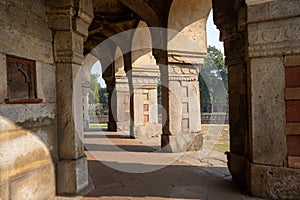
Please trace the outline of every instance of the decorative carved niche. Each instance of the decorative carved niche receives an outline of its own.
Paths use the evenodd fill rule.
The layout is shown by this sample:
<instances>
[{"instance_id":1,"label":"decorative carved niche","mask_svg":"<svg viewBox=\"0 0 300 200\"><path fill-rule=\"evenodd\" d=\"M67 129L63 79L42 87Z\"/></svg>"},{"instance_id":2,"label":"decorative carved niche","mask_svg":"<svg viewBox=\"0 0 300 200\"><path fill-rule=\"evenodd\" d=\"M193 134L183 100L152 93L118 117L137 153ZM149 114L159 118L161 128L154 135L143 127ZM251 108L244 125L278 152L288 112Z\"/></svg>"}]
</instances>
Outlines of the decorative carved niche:
<instances>
[{"instance_id":1,"label":"decorative carved niche","mask_svg":"<svg viewBox=\"0 0 300 200\"><path fill-rule=\"evenodd\" d=\"M40 103L43 99L37 99L36 84L36 76L35 61L17 57L7 55L6 61L7 65L7 92L8 90L7 98L4 103Z\"/></svg>"}]
</instances>

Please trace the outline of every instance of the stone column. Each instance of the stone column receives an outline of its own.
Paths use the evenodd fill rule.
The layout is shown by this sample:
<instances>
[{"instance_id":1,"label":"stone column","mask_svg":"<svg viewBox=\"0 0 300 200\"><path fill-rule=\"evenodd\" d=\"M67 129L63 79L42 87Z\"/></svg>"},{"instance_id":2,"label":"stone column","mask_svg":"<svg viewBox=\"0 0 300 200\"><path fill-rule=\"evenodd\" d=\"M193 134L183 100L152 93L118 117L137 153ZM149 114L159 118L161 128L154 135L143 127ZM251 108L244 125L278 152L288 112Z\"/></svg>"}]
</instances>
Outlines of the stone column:
<instances>
[{"instance_id":1,"label":"stone column","mask_svg":"<svg viewBox=\"0 0 300 200\"><path fill-rule=\"evenodd\" d=\"M81 1L71 2L62 5L56 2L48 1L46 3L48 7L47 11L49 27L53 30L54 42L54 54L56 65L56 78L57 112L58 155L59 159L56 170L57 193L61 195L74 195L86 189L89 185L88 177L87 160L84 154L82 116L82 82L80 74L81 66L83 59L83 43L88 33L88 27L91 22L93 15L92 4Z\"/></svg>"},{"instance_id":2,"label":"stone column","mask_svg":"<svg viewBox=\"0 0 300 200\"><path fill-rule=\"evenodd\" d=\"M245 5L242 4L235 8L231 5L239 1L232 0L230 4L223 4L217 1L213 1L214 17L214 21L220 31L220 40L224 41L225 53L225 64L228 68L228 81L229 89L228 93L229 97L229 113L230 135L230 152L226 154L228 157L228 165L234 180L238 181L240 184L246 186L247 180L247 174L249 170L247 158L250 156L250 150L249 121L249 104L248 106L249 99L248 80L249 74L247 66L246 55L247 46L246 41L247 41L246 12ZM238 18L240 24L238 25Z\"/></svg>"},{"instance_id":3,"label":"stone column","mask_svg":"<svg viewBox=\"0 0 300 200\"><path fill-rule=\"evenodd\" d=\"M85 83L82 83L82 99L83 115L83 126L84 130L88 130L89 128L89 102L88 93L90 86L91 85L87 82L83 82Z\"/></svg>"},{"instance_id":4,"label":"stone column","mask_svg":"<svg viewBox=\"0 0 300 200\"><path fill-rule=\"evenodd\" d=\"M289 71L296 63L300 51L299 36L299 7L298 2L281 0L264 2L254 2L247 1L248 5L240 1L232 0L231 4L222 4L218 1L214 1L215 22L220 30L225 46L226 63L229 74L230 129L230 153L228 153L228 165L234 179L246 188L251 195L268 199L294 199L300 196L299 171L299 166L291 165L289 158L291 152L293 156L300 155L298 146L300 140L293 136L293 141L289 141L290 133L286 122L295 122L298 106L290 106L291 95L295 95L291 102L296 103L296 93L290 93L289 87L295 87L298 81L293 80L297 71ZM297 134L296 130L293 134Z\"/></svg>"},{"instance_id":5,"label":"stone column","mask_svg":"<svg viewBox=\"0 0 300 200\"><path fill-rule=\"evenodd\" d=\"M200 100L198 76L199 70L191 65L175 63L169 63L167 71L165 66L161 66L162 80L163 88L163 106L167 112L167 119L163 129L162 142L162 146L166 151L177 152L182 152L188 150L199 150L202 145L202 136L200 133L201 129Z\"/></svg>"},{"instance_id":6,"label":"stone column","mask_svg":"<svg viewBox=\"0 0 300 200\"><path fill-rule=\"evenodd\" d=\"M115 109L117 105L116 93L114 92L115 86L115 81L113 77L107 78L109 77L104 77L107 88L108 97L109 115L108 127L108 131L117 131L116 118L115 120L116 113L116 109Z\"/></svg>"},{"instance_id":7,"label":"stone column","mask_svg":"<svg viewBox=\"0 0 300 200\"><path fill-rule=\"evenodd\" d=\"M116 83L115 84L115 91L114 89L116 101L116 106L114 107L115 111L115 115L116 127L117 131L125 132L129 132L130 130L130 96L128 79L126 76L125 72L123 70L123 73L116 73L115 78Z\"/></svg>"},{"instance_id":8,"label":"stone column","mask_svg":"<svg viewBox=\"0 0 300 200\"><path fill-rule=\"evenodd\" d=\"M161 125L158 124L158 112L157 91L159 72L157 68L152 68L140 67L138 68L133 68L130 73L131 73L131 103L132 111L131 136L134 138L139 138L150 137L156 134L161 134Z\"/></svg>"}]
</instances>

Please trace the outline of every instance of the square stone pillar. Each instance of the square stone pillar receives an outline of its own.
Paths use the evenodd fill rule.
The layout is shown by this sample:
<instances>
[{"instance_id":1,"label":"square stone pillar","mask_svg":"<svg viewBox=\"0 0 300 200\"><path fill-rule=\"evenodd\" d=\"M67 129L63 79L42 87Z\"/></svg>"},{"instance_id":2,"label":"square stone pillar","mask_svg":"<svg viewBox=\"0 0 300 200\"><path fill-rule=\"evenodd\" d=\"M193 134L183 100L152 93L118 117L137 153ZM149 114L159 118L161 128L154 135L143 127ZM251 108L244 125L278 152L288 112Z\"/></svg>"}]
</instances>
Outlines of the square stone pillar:
<instances>
[{"instance_id":1,"label":"square stone pillar","mask_svg":"<svg viewBox=\"0 0 300 200\"><path fill-rule=\"evenodd\" d=\"M166 110L167 114L163 130L162 141L162 146L163 150L173 152L181 152L189 150L199 150L202 145L202 135L200 134L201 128L200 103L200 97L198 77L199 70L192 66L193 65L169 63L167 71L165 65L161 71L162 75L163 99L163 106Z\"/></svg>"},{"instance_id":2,"label":"square stone pillar","mask_svg":"<svg viewBox=\"0 0 300 200\"><path fill-rule=\"evenodd\" d=\"M56 112L57 118L58 154L58 161L56 164L56 190L59 195L74 195L79 193L88 188L89 184L88 175L87 160L84 153L83 136L82 83L81 74L81 65L83 61L83 44L88 34L88 29L93 17L93 8L91 2L85 2L80 0L75 2L71 1L62 3L50 1L45 1L47 8L47 15L49 28L53 31L54 42L53 47L56 66L56 96L57 108Z\"/></svg>"},{"instance_id":3,"label":"square stone pillar","mask_svg":"<svg viewBox=\"0 0 300 200\"><path fill-rule=\"evenodd\" d=\"M116 105L113 107L115 115L114 116L116 124L116 129L117 131L129 133L130 129L130 96L128 80L124 71L124 76L119 76L116 74L115 80L116 80L114 92L114 96L116 99Z\"/></svg>"},{"instance_id":4,"label":"square stone pillar","mask_svg":"<svg viewBox=\"0 0 300 200\"><path fill-rule=\"evenodd\" d=\"M131 73L130 79L131 79L130 85L131 93L131 116L132 120L131 123L130 130L131 137L136 138L141 138L150 137L156 134L161 134L161 125L158 124L158 109L157 92L159 72L158 69L152 68L145 68L141 67L139 68L133 68L130 73Z\"/></svg>"},{"instance_id":5,"label":"square stone pillar","mask_svg":"<svg viewBox=\"0 0 300 200\"><path fill-rule=\"evenodd\" d=\"M85 82L86 83L82 83L82 98L83 114L83 128L84 130L88 130L89 128L89 103L88 92L90 85L89 83Z\"/></svg>"},{"instance_id":6,"label":"square stone pillar","mask_svg":"<svg viewBox=\"0 0 300 200\"><path fill-rule=\"evenodd\" d=\"M108 131L117 131L116 118L114 117L118 114L116 112L117 110L115 109L117 104L116 94L114 91L115 87L115 83L112 77L110 78L104 77L107 88L108 98L109 116L108 127Z\"/></svg>"},{"instance_id":7,"label":"square stone pillar","mask_svg":"<svg viewBox=\"0 0 300 200\"><path fill-rule=\"evenodd\" d=\"M215 19L214 19L221 32L221 38L224 42L225 47L226 63L228 67L230 114L230 151L228 155L228 166L234 180L247 189L250 195L267 199L298 199L300 195L299 172L299 166L291 166L289 156L299 155L299 140L294 136L300 132L295 129L291 134L290 122L294 125L295 121L288 120L297 118L297 107L288 106L290 102L297 103L297 93L296 88L299 84L299 78L294 79L297 75L297 70L289 71L290 67L295 67L296 59L300 52L299 37L299 7L298 2L281 0L273 1L260 1L254 2L246 1L248 5L242 2L232 1L236 6L229 5L225 6L219 1L213 0ZM289 149L291 141L294 152ZM294 139L289 141L290 133Z\"/></svg>"}]
</instances>

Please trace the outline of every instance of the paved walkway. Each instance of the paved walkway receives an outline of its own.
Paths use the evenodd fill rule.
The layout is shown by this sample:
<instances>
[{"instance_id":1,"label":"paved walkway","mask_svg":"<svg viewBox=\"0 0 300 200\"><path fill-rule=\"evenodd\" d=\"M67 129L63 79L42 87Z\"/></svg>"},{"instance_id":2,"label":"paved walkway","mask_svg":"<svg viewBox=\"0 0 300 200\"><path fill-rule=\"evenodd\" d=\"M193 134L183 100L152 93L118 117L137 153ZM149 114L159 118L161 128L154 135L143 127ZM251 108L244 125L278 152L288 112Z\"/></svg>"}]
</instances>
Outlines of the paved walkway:
<instances>
[{"instance_id":1,"label":"paved walkway","mask_svg":"<svg viewBox=\"0 0 300 200\"><path fill-rule=\"evenodd\" d=\"M239 187L232 182L227 168L225 155L217 152L211 152L207 155L200 152L192 152L181 154L164 153L159 150L159 138L152 138L148 140L134 140L121 133L105 132L85 132L85 139L86 151L88 159L89 174L94 186L93 190L81 198L82 200L111 199L176 199L231 200L250 199L241 193ZM198 158L202 156L201 160Z\"/></svg>"}]
</instances>

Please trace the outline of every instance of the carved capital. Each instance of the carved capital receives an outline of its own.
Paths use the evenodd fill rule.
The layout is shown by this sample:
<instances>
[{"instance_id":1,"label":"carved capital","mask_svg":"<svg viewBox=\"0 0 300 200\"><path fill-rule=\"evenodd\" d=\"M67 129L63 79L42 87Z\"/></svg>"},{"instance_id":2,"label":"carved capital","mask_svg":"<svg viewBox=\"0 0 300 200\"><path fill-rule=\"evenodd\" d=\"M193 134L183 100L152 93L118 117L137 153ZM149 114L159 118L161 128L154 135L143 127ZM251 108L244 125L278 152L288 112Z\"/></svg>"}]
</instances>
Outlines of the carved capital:
<instances>
[{"instance_id":1,"label":"carved capital","mask_svg":"<svg viewBox=\"0 0 300 200\"><path fill-rule=\"evenodd\" d=\"M249 46L248 51L249 57L256 57L273 56L287 54L295 54L300 53L300 18L299 17L295 18L290 18L281 20L271 21L266 21L258 23L253 23L248 25L248 36Z\"/></svg>"},{"instance_id":2,"label":"carved capital","mask_svg":"<svg viewBox=\"0 0 300 200\"><path fill-rule=\"evenodd\" d=\"M181 65L169 64L168 72L169 80L172 81L196 81L198 80L199 68L196 67L191 65Z\"/></svg>"},{"instance_id":3,"label":"carved capital","mask_svg":"<svg viewBox=\"0 0 300 200\"><path fill-rule=\"evenodd\" d=\"M66 31L58 31L55 33L54 40L54 49L55 61L58 62L64 62L80 64L82 63L84 58L83 55L83 38L77 34L72 32Z\"/></svg>"}]
</instances>

